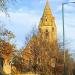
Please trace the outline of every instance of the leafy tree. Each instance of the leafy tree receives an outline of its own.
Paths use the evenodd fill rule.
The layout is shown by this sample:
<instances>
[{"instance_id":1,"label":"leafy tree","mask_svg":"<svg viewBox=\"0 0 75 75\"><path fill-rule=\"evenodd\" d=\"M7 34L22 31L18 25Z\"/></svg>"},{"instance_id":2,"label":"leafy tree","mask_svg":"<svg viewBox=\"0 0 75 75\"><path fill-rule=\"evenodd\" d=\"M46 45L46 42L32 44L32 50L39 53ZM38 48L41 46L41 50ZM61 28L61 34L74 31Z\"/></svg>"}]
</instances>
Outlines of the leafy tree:
<instances>
[{"instance_id":1,"label":"leafy tree","mask_svg":"<svg viewBox=\"0 0 75 75\"><path fill-rule=\"evenodd\" d=\"M14 45L10 43L10 41L13 37L14 39L14 34L10 31L9 31L5 28L3 26L1 27L0 25L0 58L3 58L3 60L1 60L0 59L0 63L2 61L2 65L4 65L3 64L6 58L10 57L11 56L13 52L15 47L14 46ZM3 71L1 70L0 70L1 72L0 73L4 74L5 75ZM4 66L1 66L0 65L0 69L3 67ZM10 62L10 59L9 60Z\"/></svg>"}]
</instances>

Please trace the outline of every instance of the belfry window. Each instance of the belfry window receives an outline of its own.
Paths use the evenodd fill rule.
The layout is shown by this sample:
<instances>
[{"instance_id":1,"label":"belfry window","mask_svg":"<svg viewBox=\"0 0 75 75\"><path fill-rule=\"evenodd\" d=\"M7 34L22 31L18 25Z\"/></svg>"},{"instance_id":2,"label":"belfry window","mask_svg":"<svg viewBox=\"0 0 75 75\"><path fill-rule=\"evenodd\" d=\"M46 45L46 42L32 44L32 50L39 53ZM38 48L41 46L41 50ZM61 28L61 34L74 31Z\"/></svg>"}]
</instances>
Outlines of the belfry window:
<instances>
[{"instance_id":1,"label":"belfry window","mask_svg":"<svg viewBox=\"0 0 75 75\"><path fill-rule=\"evenodd\" d=\"M47 19L46 20L47 22Z\"/></svg>"},{"instance_id":2,"label":"belfry window","mask_svg":"<svg viewBox=\"0 0 75 75\"><path fill-rule=\"evenodd\" d=\"M52 32L54 32L54 27L52 27Z\"/></svg>"},{"instance_id":3,"label":"belfry window","mask_svg":"<svg viewBox=\"0 0 75 75\"><path fill-rule=\"evenodd\" d=\"M46 20L47 22L47 18L46 16Z\"/></svg>"}]
</instances>

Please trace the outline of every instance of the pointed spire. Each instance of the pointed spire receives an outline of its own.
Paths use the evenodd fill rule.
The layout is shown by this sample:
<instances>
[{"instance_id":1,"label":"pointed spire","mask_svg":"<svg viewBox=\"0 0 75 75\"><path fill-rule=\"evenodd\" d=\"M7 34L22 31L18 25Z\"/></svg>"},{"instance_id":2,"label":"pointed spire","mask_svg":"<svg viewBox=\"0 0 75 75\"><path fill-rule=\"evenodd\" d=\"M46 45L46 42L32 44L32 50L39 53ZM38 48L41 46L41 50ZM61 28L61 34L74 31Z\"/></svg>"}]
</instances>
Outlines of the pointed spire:
<instances>
[{"instance_id":1,"label":"pointed spire","mask_svg":"<svg viewBox=\"0 0 75 75\"><path fill-rule=\"evenodd\" d=\"M47 26L47 25L51 26L52 21L54 20L51 10L49 6L49 2L50 1L46 0L46 4L44 10L42 17L40 21L39 27L42 26Z\"/></svg>"},{"instance_id":2,"label":"pointed spire","mask_svg":"<svg viewBox=\"0 0 75 75\"><path fill-rule=\"evenodd\" d=\"M44 10L44 14L48 14L52 15L52 14L51 10L49 6L49 2L50 1L46 0L46 4Z\"/></svg>"}]
</instances>

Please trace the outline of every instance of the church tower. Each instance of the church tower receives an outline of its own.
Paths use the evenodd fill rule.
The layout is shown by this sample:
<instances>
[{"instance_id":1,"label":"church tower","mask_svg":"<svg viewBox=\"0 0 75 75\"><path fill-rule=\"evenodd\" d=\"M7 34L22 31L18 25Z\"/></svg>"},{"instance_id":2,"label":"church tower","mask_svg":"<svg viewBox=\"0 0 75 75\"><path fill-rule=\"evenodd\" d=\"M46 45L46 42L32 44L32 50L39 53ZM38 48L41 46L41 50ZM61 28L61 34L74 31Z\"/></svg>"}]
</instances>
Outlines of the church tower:
<instances>
[{"instance_id":1,"label":"church tower","mask_svg":"<svg viewBox=\"0 0 75 75\"><path fill-rule=\"evenodd\" d=\"M48 0L46 2L46 3L42 17L39 24L39 33L42 37L46 39L51 43L55 42L57 40L56 35L56 28L55 21L50 8L49 9L49 5Z\"/></svg>"}]
</instances>

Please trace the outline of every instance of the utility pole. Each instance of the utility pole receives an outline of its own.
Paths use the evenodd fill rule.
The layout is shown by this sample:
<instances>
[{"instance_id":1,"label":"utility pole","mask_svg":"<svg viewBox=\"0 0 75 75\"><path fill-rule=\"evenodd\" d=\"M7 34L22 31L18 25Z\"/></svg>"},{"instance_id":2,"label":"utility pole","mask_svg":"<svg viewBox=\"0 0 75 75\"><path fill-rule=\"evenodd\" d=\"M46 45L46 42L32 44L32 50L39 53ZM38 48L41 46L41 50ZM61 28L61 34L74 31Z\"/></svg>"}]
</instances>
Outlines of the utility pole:
<instances>
[{"instance_id":1,"label":"utility pole","mask_svg":"<svg viewBox=\"0 0 75 75\"><path fill-rule=\"evenodd\" d=\"M62 3L62 20L63 32L63 46L64 56L64 75L66 75L66 64L65 63L66 63L65 50L65 33L64 20L64 5L70 4L71 3L75 3L75 2L69 2L67 3Z\"/></svg>"}]
</instances>

